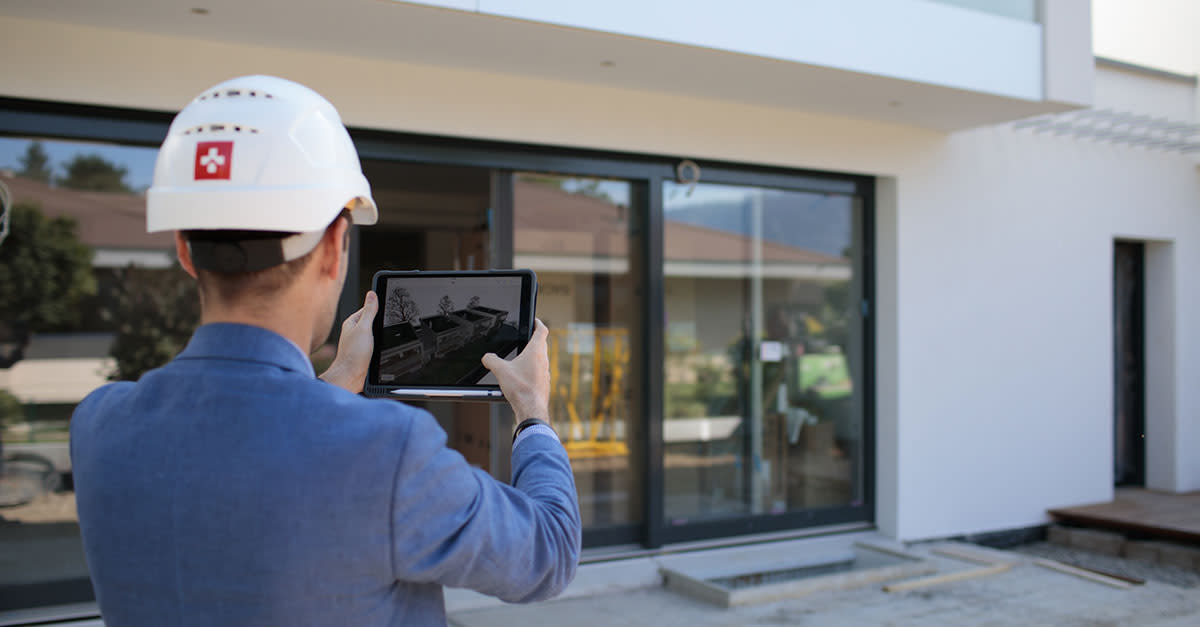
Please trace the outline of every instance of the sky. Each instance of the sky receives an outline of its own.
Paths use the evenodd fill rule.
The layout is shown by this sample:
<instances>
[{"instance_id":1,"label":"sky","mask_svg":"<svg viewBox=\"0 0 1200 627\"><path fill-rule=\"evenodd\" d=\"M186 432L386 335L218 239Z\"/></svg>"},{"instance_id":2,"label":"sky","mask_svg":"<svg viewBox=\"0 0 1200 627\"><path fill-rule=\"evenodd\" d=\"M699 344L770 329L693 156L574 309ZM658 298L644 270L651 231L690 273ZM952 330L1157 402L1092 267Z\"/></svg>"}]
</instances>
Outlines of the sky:
<instances>
[{"instance_id":1,"label":"sky","mask_svg":"<svg viewBox=\"0 0 1200 627\"><path fill-rule=\"evenodd\" d=\"M125 181L130 188L136 191L142 191L151 185L157 149L152 148L44 139L39 140L49 157L54 175L61 176L65 174L63 164L69 161L77 154L97 154L109 161L124 167L128 170ZM23 138L0 137L0 169L21 170L20 159L34 140Z\"/></svg>"},{"instance_id":2,"label":"sky","mask_svg":"<svg viewBox=\"0 0 1200 627\"><path fill-rule=\"evenodd\" d=\"M438 305L443 295L449 294L457 310L466 307L471 298L477 295L480 299L480 305L509 312L509 321L515 323L520 309L521 278L517 277L461 277L452 279L423 279L393 278L388 280L387 287L388 293L394 285L402 285L408 288L411 296L416 304L422 318L435 315L439 312ZM385 327L400 320L391 319L385 303Z\"/></svg>"}]
</instances>

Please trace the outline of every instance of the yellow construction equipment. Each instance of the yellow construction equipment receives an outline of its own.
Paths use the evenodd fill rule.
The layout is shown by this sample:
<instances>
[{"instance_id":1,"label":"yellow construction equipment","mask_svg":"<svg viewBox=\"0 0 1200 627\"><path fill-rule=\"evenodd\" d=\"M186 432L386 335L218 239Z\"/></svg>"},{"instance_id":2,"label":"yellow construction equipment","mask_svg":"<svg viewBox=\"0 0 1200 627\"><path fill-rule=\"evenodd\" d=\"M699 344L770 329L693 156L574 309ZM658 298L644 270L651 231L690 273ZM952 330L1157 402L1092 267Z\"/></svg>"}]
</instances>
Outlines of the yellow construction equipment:
<instances>
[{"instance_id":1,"label":"yellow construction equipment","mask_svg":"<svg viewBox=\"0 0 1200 627\"><path fill-rule=\"evenodd\" d=\"M564 413L569 425L563 435L569 458L578 459L628 455L628 448L623 439L623 430L617 425L626 418L625 384L629 363L628 330L621 328L578 328L551 330L549 342L551 381L551 410L555 420L561 420ZM585 377L590 380L590 394L581 398L581 387L586 384ZM584 359L590 352L590 361L584 373ZM562 364L564 353L570 361L569 366ZM591 416L586 422L581 416Z\"/></svg>"}]
</instances>

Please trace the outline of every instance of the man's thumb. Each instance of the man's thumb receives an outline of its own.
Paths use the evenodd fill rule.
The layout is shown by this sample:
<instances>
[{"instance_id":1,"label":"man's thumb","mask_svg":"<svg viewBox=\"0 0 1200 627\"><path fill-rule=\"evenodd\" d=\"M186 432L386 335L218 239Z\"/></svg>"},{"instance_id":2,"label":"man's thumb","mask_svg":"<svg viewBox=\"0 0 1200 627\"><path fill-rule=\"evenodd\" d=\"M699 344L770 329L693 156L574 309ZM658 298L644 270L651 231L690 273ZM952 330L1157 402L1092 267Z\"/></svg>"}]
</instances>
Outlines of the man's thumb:
<instances>
[{"instance_id":1,"label":"man's thumb","mask_svg":"<svg viewBox=\"0 0 1200 627\"><path fill-rule=\"evenodd\" d=\"M482 365L490 371L494 371L496 367L497 367L504 363L504 360L494 353L486 353L481 360Z\"/></svg>"}]
</instances>

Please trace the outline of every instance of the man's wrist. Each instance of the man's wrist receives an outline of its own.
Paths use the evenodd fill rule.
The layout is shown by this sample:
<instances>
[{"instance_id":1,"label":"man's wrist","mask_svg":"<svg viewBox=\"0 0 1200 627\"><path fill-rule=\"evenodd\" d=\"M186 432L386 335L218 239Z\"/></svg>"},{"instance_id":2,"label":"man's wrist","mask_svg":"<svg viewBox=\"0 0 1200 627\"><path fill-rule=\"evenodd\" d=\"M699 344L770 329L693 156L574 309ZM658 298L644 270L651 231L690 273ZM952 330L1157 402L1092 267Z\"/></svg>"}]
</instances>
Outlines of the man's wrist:
<instances>
[{"instance_id":1,"label":"man's wrist","mask_svg":"<svg viewBox=\"0 0 1200 627\"><path fill-rule=\"evenodd\" d=\"M519 434L526 429L535 425L543 425L550 427L549 423L546 420L538 418L527 418L519 423L513 431L513 441L515 442Z\"/></svg>"},{"instance_id":2,"label":"man's wrist","mask_svg":"<svg viewBox=\"0 0 1200 627\"><path fill-rule=\"evenodd\" d=\"M349 391L354 394L360 393L363 388L364 379L360 379L352 373L347 372L345 368L342 368L335 362L324 372L320 374L318 378L326 382Z\"/></svg>"}]
</instances>

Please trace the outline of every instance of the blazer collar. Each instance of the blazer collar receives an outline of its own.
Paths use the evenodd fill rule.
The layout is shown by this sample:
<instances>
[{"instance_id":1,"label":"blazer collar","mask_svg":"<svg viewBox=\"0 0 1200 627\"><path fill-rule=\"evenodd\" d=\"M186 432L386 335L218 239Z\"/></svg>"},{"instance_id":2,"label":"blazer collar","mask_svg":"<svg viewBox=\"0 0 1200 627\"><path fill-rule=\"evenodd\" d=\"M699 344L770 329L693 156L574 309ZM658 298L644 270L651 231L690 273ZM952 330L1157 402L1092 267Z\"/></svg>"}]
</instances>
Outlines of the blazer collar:
<instances>
[{"instance_id":1,"label":"blazer collar","mask_svg":"<svg viewBox=\"0 0 1200 627\"><path fill-rule=\"evenodd\" d=\"M197 328L187 346L176 359L222 359L255 362L277 366L310 377L315 377L312 363L300 348L285 337L264 328L236 323L210 323Z\"/></svg>"}]
</instances>

